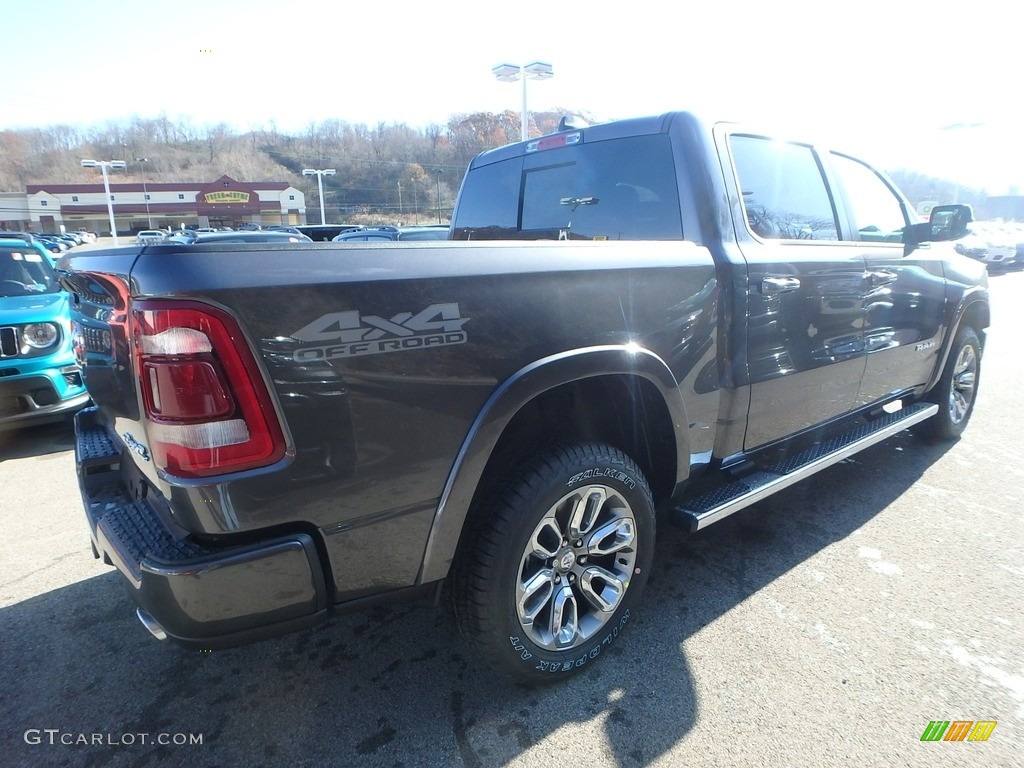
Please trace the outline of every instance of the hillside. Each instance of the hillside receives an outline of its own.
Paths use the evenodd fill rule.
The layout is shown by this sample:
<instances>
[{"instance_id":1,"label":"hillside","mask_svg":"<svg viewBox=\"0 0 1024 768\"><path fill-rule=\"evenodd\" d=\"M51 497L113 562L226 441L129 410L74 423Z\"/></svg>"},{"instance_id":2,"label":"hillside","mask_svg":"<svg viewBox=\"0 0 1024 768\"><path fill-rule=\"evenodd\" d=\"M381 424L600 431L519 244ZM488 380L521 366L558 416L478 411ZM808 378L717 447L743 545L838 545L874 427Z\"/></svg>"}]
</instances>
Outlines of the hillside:
<instances>
[{"instance_id":1,"label":"hillside","mask_svg":"<svg viewBox=\"0 0 1024 768\"><path fill-rule=\"evenodd\" d=\"M420 131L403 124L362 125L333 120L311 125L301 134L284 134L271 125L242 133L233 132L226 124L199 127L163 118L84 128L66 126L0 131L0 192L22 192L28 184L95 183L98 171L80 167L81 158L126 160L127 170L111 172L111 182L205 182L225 174L241 181L287 181L304 192L310 211L319 208L316 178L301 175L302 168L335 168L338 175L324 178L325 207L330 218L363 213L411 218L417 213L428 216L439 207L449 211L468 162L476 153L519 139L519 115L510 111L499 114L484 113L453 115L445 125L432 125ZM531 131L536 133L553 131L563 111L532 114Z\"/></svg>"},{"instance_id":2,"label":"hillside","mask_svg":"<svg viewBox=\"0 0 1024 768\"><path fill-rule=\"evenodd\" d=\"M127 170L111 174L111 182L204 182L225 174L242 181L287 181L304 192L309 211L319 207L316 177L301 176L302 168L336 168L337 175L324 178L325 209L330 220L352 220L363 213L378 219L414 221L438 211L450 211L466 166L476 153L519 139L519 114L508 111L501 113L453 114L445 124L416 129L403 124L363 125L334 120L310 124L302 134L284 134L271 125L236 134L228 125L196 126L164 117L82 128L63 125L37 129L0 131L0 192L19 192L29 184L96 182L97 170L81 168L81 158L127 160ZM914 203L925 200L983 203L985 193L958 187L956 183L894 168L891 175ZM531 134L553 132L562 114L581 114L568 110L532 114Z\"/></svg>"}]
</instances>

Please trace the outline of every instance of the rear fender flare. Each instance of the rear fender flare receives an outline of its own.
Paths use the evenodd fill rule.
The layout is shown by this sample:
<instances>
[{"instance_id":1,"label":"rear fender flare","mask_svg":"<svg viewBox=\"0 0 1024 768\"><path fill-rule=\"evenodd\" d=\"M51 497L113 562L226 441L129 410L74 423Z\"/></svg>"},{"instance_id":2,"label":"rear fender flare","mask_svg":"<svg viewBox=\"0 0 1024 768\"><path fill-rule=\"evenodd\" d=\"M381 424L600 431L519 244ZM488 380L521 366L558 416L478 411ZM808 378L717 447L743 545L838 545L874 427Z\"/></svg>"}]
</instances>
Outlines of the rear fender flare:
<instances>
[{"instance_id":1,"label":"rear fender flare","mask_svg":"<svg viewBox=\"0 0 1024 768\"><path fill-rule=\"evenodd\" d=\"M437 507L426 547L419 582L424 583L441 579L447 575L474 495L489 459L506 427L521 408L539 395L556 387L584 379L607 375L636 375L653 383L661 394L672 420L678 458L683 456L677 463L688 468L689 451L686 414L675 379L666 363L654 353L635 345L611 345L573 350L541 359L517 372L499 386L483 406L473 423L457 455Z\"/></svg>"}]
</instances>

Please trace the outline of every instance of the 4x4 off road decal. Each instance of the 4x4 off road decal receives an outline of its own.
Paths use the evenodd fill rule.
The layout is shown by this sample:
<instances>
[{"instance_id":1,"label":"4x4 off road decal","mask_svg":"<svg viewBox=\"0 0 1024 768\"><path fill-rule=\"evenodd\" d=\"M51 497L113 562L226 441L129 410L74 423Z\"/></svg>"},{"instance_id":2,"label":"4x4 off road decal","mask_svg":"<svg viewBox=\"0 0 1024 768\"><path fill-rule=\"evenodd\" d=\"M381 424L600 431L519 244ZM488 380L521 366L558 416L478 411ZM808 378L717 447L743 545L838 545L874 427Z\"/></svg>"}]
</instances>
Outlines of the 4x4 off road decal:
<instances>
[{"instance_id":1,"label":"4x4 off road decal","mask_svg":"<svg viewBox=\"0 0 1024 768\"><path fill-rule=\"evenodd\" d=\"M461 327L470 319L461 317L458 303L432 304L418 313L401 312L388 319L375 315L362 315L356 310L325 314L292 334L292 338L316 345L302 347L294 352L294 359L298 362L344 358L461 344L467 341L467 334Z\"/></svg>"}]
</instances>

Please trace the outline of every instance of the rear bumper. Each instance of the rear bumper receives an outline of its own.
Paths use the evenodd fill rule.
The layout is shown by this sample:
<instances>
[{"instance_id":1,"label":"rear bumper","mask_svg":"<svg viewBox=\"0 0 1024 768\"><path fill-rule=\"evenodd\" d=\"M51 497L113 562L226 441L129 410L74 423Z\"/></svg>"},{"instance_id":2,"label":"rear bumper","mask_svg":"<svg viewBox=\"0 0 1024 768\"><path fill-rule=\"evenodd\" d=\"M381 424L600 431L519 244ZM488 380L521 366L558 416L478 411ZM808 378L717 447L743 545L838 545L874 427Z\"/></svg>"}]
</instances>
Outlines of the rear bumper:
<instances>
[{"instance_id":1,"label":"rear bumper","mask_svg":"<svg viewBox=\"0 0 1024 768\"><path fill-rule=\"evenodd\" d=\"M181 644L202 649L215 649L238 645L314 625L327 615L327 590L313 537L303 532L281 535L240 545L216 546L200 543L176 526L162 499L154 491L133 499L121 478L122 447L112 439L97 418L97 409L87 409L76 416L76 463L78 478L95 553L117 568L125 578L144 624L157 637L162 633Z\"/></svg>"}]
</instances>

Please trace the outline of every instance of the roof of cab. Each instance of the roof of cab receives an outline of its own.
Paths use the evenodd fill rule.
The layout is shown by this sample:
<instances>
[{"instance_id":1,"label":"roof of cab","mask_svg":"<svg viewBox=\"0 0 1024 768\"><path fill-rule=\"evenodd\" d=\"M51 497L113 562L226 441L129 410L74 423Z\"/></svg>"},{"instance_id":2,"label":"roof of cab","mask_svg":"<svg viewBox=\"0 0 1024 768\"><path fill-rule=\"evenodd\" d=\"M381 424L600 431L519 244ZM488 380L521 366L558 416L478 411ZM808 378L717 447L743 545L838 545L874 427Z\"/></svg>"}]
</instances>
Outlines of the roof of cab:
<instances>
[{"instance_id":1,"label":"roof of cab","mask_svg":"<svg viewBox=\"0 0 1024 768\"><path fill-rule=\"evenodd\" d=\"M697 130L703 123L691 112L670 112L655 116L628 118L590 126L576 127L570 126L561 131L507 145L480 153L470 164L470 168L486 165L532 152L536 144L546 139L579 133L583 143L632 136L648 135L667 132L670 126L676 123L684 123Z\"/></svg>"}]
</instances>

